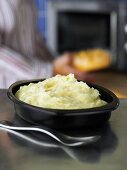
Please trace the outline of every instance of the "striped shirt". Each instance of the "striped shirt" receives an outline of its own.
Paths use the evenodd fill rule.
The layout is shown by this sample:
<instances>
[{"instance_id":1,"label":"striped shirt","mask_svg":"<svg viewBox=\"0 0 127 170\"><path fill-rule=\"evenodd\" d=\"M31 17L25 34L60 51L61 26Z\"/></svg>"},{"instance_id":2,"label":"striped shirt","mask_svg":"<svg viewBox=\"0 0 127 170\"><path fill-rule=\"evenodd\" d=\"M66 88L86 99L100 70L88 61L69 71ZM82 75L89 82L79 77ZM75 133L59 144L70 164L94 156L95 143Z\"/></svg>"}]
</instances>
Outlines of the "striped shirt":
<instances>
[{"instance_id":1,"label":"striped shirt","mask_svg":"<svg viewBox=\"0 0 127 170\"><path fill-rule=\"evenodd\" d=\"M46 78L51 76L52 72L51 62L53 58L46 46L42 38L39 34L36 27L36 14L37 16L35 5L33 0L0 0L0 88L7 88L13 83L18 80L24 79L41 78Z\"/></svg>"}]
</instances>

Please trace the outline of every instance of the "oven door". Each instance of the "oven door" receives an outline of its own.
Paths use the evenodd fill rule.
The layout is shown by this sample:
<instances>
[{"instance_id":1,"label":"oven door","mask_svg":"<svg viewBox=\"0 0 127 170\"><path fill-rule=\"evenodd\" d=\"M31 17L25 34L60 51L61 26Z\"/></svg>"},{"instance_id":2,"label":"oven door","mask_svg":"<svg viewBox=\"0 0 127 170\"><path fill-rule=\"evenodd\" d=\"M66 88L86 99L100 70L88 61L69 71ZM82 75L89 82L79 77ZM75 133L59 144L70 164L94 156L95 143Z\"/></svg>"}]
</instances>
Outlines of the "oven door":
<instances>
[{"instance_id":1,"label":"oven door","mask_svg":"<svg viewBox=\"0 0 127 170\"><path fill-rule=\"evenodd\" d=\"M53 1L49 3L48 8L49 13L48 14L48 44L51 49L55 55L61 54L62 53L66 51L75 51L88 49L95 48L100 48L105 49L111 52L112 56L112 63L116 63L117 37L117 18L118 10L117 5L115 2L114 4L110 3L111 4L104 2L99 2L91 1L93 2L83 1L60 1Z\"/></svg>"}]
</instances>

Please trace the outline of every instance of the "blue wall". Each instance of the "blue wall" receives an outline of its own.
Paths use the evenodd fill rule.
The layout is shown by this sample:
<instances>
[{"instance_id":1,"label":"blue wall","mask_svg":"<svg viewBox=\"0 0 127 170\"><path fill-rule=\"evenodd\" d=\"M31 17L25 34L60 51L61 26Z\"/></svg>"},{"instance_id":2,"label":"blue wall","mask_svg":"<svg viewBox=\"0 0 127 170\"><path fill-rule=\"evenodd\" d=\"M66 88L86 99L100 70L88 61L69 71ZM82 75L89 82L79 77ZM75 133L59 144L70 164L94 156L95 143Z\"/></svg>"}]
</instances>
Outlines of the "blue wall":
<instances>
[{"instance_id":1,"label":"blue wall","mask_svg":"<svg viewBox=\"0 0 127 170\"><path fill-rule=\"evenodd\" d=\"M36 3L38 11L38 18L37 22L38 28L40 32L43 36L46 41L47 39L47 6L48 0L36 0Z\"/></svg>"}]
</instances>

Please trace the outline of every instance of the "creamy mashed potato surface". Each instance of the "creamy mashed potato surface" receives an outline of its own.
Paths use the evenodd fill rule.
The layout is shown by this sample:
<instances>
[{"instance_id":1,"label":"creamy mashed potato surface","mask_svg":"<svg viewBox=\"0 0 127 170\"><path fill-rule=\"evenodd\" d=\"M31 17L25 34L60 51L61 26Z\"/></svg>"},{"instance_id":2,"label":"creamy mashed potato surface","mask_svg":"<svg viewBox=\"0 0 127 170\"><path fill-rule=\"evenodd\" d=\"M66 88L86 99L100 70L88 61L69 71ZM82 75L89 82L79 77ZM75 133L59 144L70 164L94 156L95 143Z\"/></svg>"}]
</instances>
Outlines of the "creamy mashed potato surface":
<instances>
[{"instance_id":1,"label":"creamy mashed potato surface","mask_svg":"<svg viewBox=\"0 0 127 170\"><path fill-rule=\"evenodd\" d=\"M105 105L107 103L106 102L100 99L100 95L98 90L93 88L91 88L85 83L81 81L79 83L77 80L74 76L73 74L66 75L68 76L57 75L53 77L37 83L31 83L28 85L21 86L19 90L16 93L16 97L22 101L32 105L41 107L45 108L62 109L80 109L91 108Z\"/></svg>"}]
</instances>

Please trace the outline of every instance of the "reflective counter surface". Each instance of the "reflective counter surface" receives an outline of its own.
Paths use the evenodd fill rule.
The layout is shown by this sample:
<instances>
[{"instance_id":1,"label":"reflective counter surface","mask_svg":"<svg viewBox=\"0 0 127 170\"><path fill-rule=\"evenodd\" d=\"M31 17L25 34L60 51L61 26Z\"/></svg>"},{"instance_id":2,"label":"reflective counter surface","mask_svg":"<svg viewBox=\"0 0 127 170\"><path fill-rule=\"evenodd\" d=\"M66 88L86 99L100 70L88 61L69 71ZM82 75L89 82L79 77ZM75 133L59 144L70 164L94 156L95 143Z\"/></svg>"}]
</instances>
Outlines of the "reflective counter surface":
<instances>
[{"instance_id":1,"label":"reflective counter surface","mask_svg":"<svg viewBox=\"0 0 127 170\"><path fill-rule=\"evenodd\" d=\"M67 169L71 170L84 170L82 169L91 170L125 170L127 166L127 99L120 99L120 105L118 109L112 112L110 120L103 127L89 128L73 129L73 131L64 132L73 135L94 135L98 134L102 137L99 140L90 144L79 147L67 147L58 145L57 143L46 136L35 133L19 133L12 131L7 131L0 127L0 170L42 170L40 169L49 170L63 170ZM15 113L13 103L8 99L6 90L0 90L0 121L4 120L8 120L12 121L17 125L23 125L29 126L26 122L22 121Z\"/></svg>"}]
</instances>

